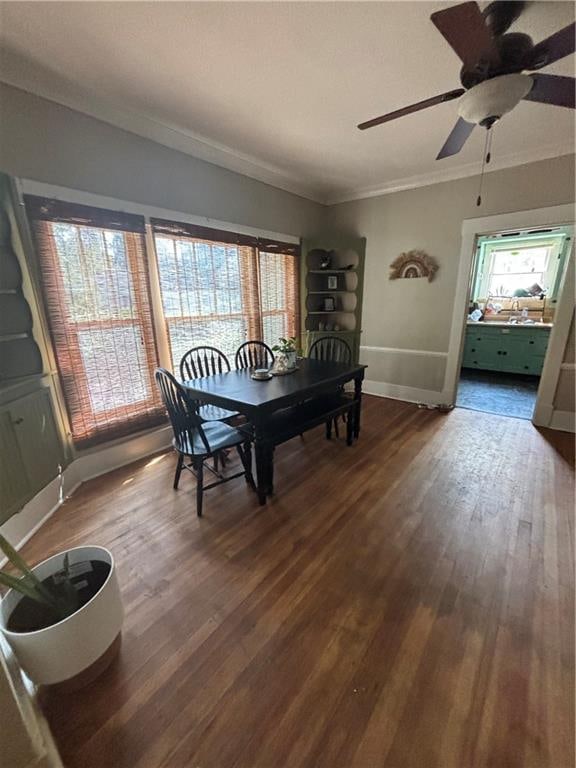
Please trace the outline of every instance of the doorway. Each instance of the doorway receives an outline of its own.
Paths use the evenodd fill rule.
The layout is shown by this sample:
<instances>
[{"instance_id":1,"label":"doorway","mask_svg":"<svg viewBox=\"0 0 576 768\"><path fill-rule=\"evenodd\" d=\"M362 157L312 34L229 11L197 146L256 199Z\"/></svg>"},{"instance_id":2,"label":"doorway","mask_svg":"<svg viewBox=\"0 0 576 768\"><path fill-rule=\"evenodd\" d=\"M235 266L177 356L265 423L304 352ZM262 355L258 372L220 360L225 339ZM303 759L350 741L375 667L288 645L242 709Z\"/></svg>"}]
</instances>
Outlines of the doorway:
<instances>
[{"instance_id":1,"label":"doorway","mask_svg":"<svg viewBox=\"0 0 576 768\"><path fill-rule=\"evenodd\" d=\"M463 366L469 322L469 316L475 308L472 301L475 287L486 287L486 282L477 286L476 278L485 279L489 277L485 262L483 272L478 266L482 243L494 238L564 234L564 251L558 254L563 267L556 267L556 278L552 282L548 271L543 275L552 287L546 286L545 296L548 307L532 308L532 318L529 307L522 306L522 302L508 307L508 317L503 313L500 319L506 318L500 340L506 344L496 346L501 358L510 362L509 366L496 366L509 369L481 373L485 360L476 358L478 364L472 367L473 379L483 376L485 380L468 385L469 390L490 386L494 399L499 399L502 407L503 397L497 398L494 387L502 384L501 374L508 374L505 378L509 386L500 395L508 394L521 409L521 395L527 390L525 397L535 425L562 428L560 416L566 415L554 410L554 396L558 383L574 310L573 251L572 247L574 211L571 204L550 207L464 220L462 226L462 241L443 392L443 403L456 405ZM523 320L536 320L534 313L538 308L542 317L553 308L553 320L549 325L547 343L540 341L540 356L543 360L541 372L524 369L521 374L511 370L517 362L509 352L513 333L522 333L531 323L524 324ZM485 316L495 310L497 315L506 308L482 306L481 311ZM494 270L492 288L504 286L507 292L507 283L500 280L500 286L494 285L502 274ZM505 408L498 407L498 411L506 410L506 415L515 415L525 419L526 413L511 414L510 400ZM534 386L530 387L528 376L536 376L537 395L534 408ZM473 329L489 329L493 334L497 326L478 324ZM537 273L536 265L531 263L528 274ZM464 376L461 398L466 397ZM531 296L516 296L511 299L529 299ZM528 309L528 317L523 316L522 309ZM514 313L513 322L507 322ZM484 397L483 410L488 398ZM512 376L522 376L517 381Z\"/></svg>"},{"instance_id":2,"label":"doorway","mask_svg":"<svg viewBox=\"0 0 576 768\"><path fill-rule=\"evenodd\" d=\"M477 238L468 295L468 309L456 405L464 408L531 420L535 409L539 385L554 319L561 279L571 242L571 231L565 227L552 227L544 229L494 233Z\"/></svg>"}]
</instances>

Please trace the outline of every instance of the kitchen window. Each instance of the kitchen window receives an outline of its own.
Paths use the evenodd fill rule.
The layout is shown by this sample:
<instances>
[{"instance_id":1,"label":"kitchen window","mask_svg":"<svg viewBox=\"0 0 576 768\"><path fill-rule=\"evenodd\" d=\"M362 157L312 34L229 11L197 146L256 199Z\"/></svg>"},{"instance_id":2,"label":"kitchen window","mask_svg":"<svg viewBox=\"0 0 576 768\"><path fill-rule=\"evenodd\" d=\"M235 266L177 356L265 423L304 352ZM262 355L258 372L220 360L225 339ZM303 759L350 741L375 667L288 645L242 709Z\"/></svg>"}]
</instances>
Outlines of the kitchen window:
<instances>
[{"instance_id":1,"label":"kitchen window","mask_svg":"<svg viewBox=\"0 0 576 768\"><path fill-rule=\"evenodd\" d=\"M556 294L564 235L558 234L545 237L512 240L504 238L500 239L487 239L479 243L480 255L474 295L479 298L511 298L531 295L538 296L542 293L549 299L553 299Z\"/></svg>"}]
</instances>

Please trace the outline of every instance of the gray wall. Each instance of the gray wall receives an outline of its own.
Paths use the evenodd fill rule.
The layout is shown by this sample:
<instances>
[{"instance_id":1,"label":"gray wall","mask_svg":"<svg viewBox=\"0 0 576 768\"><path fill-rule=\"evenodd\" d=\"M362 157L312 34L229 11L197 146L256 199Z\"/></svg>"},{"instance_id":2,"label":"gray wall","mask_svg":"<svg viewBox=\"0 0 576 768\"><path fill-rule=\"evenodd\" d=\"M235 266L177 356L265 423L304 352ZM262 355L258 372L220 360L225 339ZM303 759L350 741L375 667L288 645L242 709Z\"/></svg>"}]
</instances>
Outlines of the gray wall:
<instances>
[{"instance_id":1,"label":"gray wall","mask_svg":"<svg viewBox=\"0 0 576 768\"><path fill-rule=\"evenodd\" d=\"M485 180L482 208L475 207L478 176L393 194L326 207L192 157L9 86L0 84L0 170L18 176L131 201L298 236L311 236L323 229L367 238L362 344L366 347L362 357L370 366L367 378L387 384L437 391L442 389L456 281L463 219L524 209L543 207L574 201L574 156L557 158L488 174ZM388 265L401 251L422 248L439 260L440 268L434 281L388 281ZM431 352L437 355L410 355L406 350Z\"/></svg>"},{"instance_id":2,"label":"gray wall","mask_svg":"<svg viewBox=\"0 0 576 768\"><path fill-rule=\"evenodd\" d=\"M367 237L362 345L373 348L364 350L363 358L370 366L367 376L369 380L435 391L442 389L445 362L443 356L411 355L401 350L415 350L447 353L461 242L461 228L463 219L574 202L574 156L570 155L491 173L484 180L483 204L479 209L475 204L480 179L473 177L333 206L327 212L326 227ZM423 249L438 260L439 269L432 283L422 280L388 280L389 265L400 253L413 249Z\"/></svg>"},{"instance_id":3,"label":"gray wall","mask_svg":"<svg viewBox=\"0 0 576 768\"><path fill-rule=\"evenodd\" d=\"M195 158L0 82L0 170L12 175L149 205L296 236L315 234L324 209L321 205Z\"/></svg>"}]
</instances>

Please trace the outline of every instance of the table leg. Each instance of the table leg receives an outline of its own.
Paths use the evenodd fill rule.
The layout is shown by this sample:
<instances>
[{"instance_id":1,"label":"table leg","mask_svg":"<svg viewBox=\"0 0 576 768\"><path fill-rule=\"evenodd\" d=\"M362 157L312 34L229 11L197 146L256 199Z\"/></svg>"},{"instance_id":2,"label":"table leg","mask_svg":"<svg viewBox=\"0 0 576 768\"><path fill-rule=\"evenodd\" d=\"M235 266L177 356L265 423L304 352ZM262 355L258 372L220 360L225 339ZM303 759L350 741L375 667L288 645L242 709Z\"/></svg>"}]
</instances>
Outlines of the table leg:
<instances>
[{"instance_id":1,"label":"table leg","mask_svg":"<svg viewBox=\"0 0 576 768\"><path fill-rule=\"evenodd\" d=\"M268 472L267 485L267 494L271 496L274 492L273 484L274 480L274 446L269 444L267 455Z\"/></svg>"},{"instance_id":2,"label":"table leg","mask_svg":"<svg viewBox=\"0 0 576 768\"><path fill-rule=\"evenodd\" d=\"M354 379L354 398L355 402L354 415L354 437L356 440L359 436L360 430L362 391L362 377L358 377Z\"/></svg>"},{"instance_id":3,"label":"table leg","mask_svg":"<svg viewBox=\"0 0 576 768\"><path fill-rule=\"evenodd\" d=\"M268 487L268 453L266 444L261 429L255 427L254 443L258 499L260 505L266 504L266 499Z\"/></svg>"}]
</instances>

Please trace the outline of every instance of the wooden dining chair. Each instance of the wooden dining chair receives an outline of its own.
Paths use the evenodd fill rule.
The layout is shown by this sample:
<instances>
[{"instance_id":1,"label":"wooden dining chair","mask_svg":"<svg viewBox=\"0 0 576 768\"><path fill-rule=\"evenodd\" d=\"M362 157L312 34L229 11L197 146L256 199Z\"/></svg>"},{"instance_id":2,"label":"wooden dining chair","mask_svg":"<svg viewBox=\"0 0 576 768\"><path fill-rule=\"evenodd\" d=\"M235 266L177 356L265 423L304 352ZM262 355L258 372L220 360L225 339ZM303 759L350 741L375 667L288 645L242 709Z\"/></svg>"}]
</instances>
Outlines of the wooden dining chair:
<instances>
[{"instance_id":1,"label":"wooden dining chair","mask_svg":"<svg viewBox=\"0 0 576 768\"><path fill-rule=\"evenodd\" d=\"M269 368L273 365L275 358L271 349L266 343L256 340L244 342L238 349L235 356L235 361L236 369L240 370L251 368Z\"/></svg>"},{"instance_id":2,"label":"wooden dining chair","mask_svg":"<svg viewBox=\"0 0 576 768\"><path fill-rule=\"evenodd\" d=\"M230 372L231 368L227 357L221 350L210 346L197 346L185 353L180 362L180 375L182 381L208 377L208 376ZM199 405L198 412L201 418L206 422L215 421L228 421L238 416L237 412L232 411L209 404Z\"/></svg>"},{"instance_id":3,"label":"wooden dining chair","mask_svg":"<svg viewBox=\"0 0 576 768\"><path fill-rule=\"evenodd\" d=\"M350 364L352 361L352 352L350 347L346 341L336 337L328 336L317 339L310 347L308 357L312 359L322 360Z\"/></svg>"},{"instance_id":4,"label":"wooden dining chair","mask_svg":"<svg viewBox=\"0 0 576 768\"><path fill-rule=\"evenodd\" d=\"M308 356L312 359L352 364L352 352L350 347L345 340L332 336L326 336L318 339L311 345ZM333 425L337 438L339 436L338 415L332 419L326 422L326 437L330 439ZM342 418L346 419L347 415L343 415Z\"/></svg>"},{"instance_id":5,"label":"wooden dining chair","mask_svg":"<svg viewBox=\"0 0 576 768\"><path fill-rule=\"evenodd\" d=\"M230 480L243 476L251 487L255 487L251 469L251 453L250 436L240 430L220 421L205 422L199 415L197 404L189 396L185 389L168 370L160 368L155 371L155 378L170 420L174 435L172 445L178 454L178 458L173 487L177 490L182 470L187 468L195 475L197 483L196 494L197 517L202 517L203 492ZM219 480L208 485L204 485L204 464L207 459L214 457L224 450L236 448L244 470L228 477L219 476Z\"/></svg>"}]
</instances>

